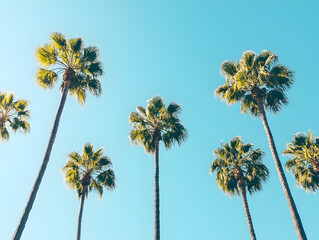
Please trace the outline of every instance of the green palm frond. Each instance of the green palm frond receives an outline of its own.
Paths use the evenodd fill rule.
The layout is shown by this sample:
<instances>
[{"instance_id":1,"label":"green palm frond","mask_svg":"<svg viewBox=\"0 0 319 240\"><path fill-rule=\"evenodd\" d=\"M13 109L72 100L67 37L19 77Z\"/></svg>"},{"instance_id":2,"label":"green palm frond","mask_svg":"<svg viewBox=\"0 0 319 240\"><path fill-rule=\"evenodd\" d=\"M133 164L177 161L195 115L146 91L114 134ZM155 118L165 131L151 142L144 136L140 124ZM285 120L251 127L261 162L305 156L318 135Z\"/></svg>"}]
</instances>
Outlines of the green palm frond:
<instances>
[{"instance_id":1,"label":"green palm frond","mask_svg":"<svg viewBox=\"0 0 319 240\"><path fill-rule=\"evenodd\" d=\"M42 68L39 68L37 73L36 74L36 82L38 86L45 89L48 88L53 88L57 80L58 76L55 72L51 70L47 70Z\"/></svg>"},{"instance_id":2,"label":"green palm frond","mask_svg":"<svg viewBox=\"0 0 319 240\"><path fill-rule=\"evenodd\" d=\"M284 93L284 92L278 89L271 89L267 94L265 101L265 107L270 110L274 113L278 113L282 108L283 106L288 104L288 99Z\"/></svg>"},{"instance_id":3,"label":"green palm frond","mask_svg":"<svg viewBox=\"0 0 319 240\"><path fill-rule=\"evenodd\" d=\"M108 189L115 189L115 177L114 172L109 168L112 166L111 159L108 157L103 155L103 147L94 152L93 144L88 143L83 146L82 155L76 152L71 152L68 156L68 160L62 170L64 177L65 182L69 185L71 189L76 189L79 197L83 194L87 197L90 191L95 190L98 192L100 199L102 196L104 187ZM83 184L88 180L88 188Z\"/></svg>"},{"instance_id":4,"label":"green palm frond","mask_svg":"<svg viewBox=\"0 0 319 240\"><path fill-rule=\"evenodd\" d=\"M58 32L56 32L52 34L51 37L52 42L55 48L62 51L66 53L67 51L67 42L65 36Z\"/></svg>"},{"instance_id":5,"label":"green palm frond","mask_svg":"<svg viewBox=\"0 0 319 240\"><path fill-rule=\"evenodd\" d=\"M237 63L234 61L226 61L222 63L221 68L221 74L226 77L229 77L230 78L235 76L238 71L238 67L239 67L238 63Z\"/></svg>"},{"instance_id":6,"label":"green palm frond","mask_svg":"<svg viewBox=\"0 0 319 240\"><path fill-rule=\"evenodd\" d=\"M74 39L69 39L67 42L68 48L71 52L72 54L77 55L75 54L80 54L81 49L82 51L83 45L84 44L82 39L80 38L72 38Z\"/></svg>"},{"instance_id":7,"label":"green palm frond","mask_svg":"<svg viewBox=\"0 0 319 240\"><path fill-rule=\"evenodd\" d=\"M40 65L44 67L49 67L57 63L58 59L57 60L58 54L55 48L52 44L44 44L43 47L38 47L36 50L36 57Z\"/></svg>"}]
</instances>

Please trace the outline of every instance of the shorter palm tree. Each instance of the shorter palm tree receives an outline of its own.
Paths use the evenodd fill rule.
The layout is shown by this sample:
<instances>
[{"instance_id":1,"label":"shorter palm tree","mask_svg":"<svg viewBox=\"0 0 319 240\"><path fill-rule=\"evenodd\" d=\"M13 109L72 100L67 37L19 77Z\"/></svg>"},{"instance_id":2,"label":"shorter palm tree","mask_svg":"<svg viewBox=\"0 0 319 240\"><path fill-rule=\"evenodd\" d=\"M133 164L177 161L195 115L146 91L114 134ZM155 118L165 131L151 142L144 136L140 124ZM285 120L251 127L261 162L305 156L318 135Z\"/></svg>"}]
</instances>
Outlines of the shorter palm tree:
<instances>
[{"instance_id":1,"label":"shorter palm tree","mask_svg":"<svg viewBox=\"0 0 319 240\"><path fill-rule=\"evenodd\" d=\"M262 182L268 178L269 172L266 166L262 162L263 152L259 149L254 150L251 143L243 144L241 137L233 137L229 143L223 144L221 148L214 150L216 157L210 169L211 173L216 172L216 180L220 188L223 192L232 196L235 194L242 196L244 208L250 232L251 238L255 240L256 238L246 196L246 188L250 194L251 194L262 189Z\"/></svg>"},{"instance_id":2,"label":"shorter palm tree","mask_svg":"<svg viewBox=\"0 0 319 240\"><path fill-rule=\"evenodd\" d=\"M306 191L310 190L314 192L319 189L319 137L315 138L310 130L308 135L302 132L296 133L293 138L293 141L287 144L286 149L282 154L289 155L293 158L286 162L286 169L292 173L295 176L296 184L302 186Z\"/></svg>"},{"instance_id":3,"label":"shorter palm tree","mask_svg":"<svg viewBox=\"0 0 319 240\"><path fill-rule=\"evenodd\" d=\"M111 160L108 156L103 156L103 147L94 152L92 143L86 143L83 148L82 157L78 152L73 152L68 155L68 160L66 164L62 170L64 174L65 183L69 184L70 188L77 190L78 197L80 200L80 209L79 213L78 220L77 240L80 240L81 232L82 215L83 211L85 197L88 197L88 193L93 190L97 190L100 199L103 193L103 187L110 189L115 189L115 177L114 172L110 168L112 165Z\"/></svg>"},{"instance_id":4,"label":"shorter palm tree","mask_svg":"<svg viewBox=\"0 0 319 240\"><path fill-rule=\"evenodd\" d=\"M28 121L30 112L27 109L28 105L28 101L24 100L25 99L14 101L14 97L13 93L8 94L6 93L0 93L0 139L6 142L9 138L8 126L13 132L17 132L19 130L25 132L25 133L29 131L30 127Z\"/></svg>"}]
</instances>

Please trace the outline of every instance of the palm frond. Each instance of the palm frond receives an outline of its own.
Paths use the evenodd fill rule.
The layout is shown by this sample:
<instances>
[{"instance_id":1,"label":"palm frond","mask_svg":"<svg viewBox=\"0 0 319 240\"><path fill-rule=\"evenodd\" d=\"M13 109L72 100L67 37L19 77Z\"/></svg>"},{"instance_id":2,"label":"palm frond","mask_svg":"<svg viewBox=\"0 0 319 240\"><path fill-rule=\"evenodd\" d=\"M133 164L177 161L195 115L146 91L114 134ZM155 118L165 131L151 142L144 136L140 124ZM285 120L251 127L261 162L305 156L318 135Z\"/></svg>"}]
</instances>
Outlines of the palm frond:
<instances>
[{"instance_id":1,"label":"palm frond","mask_svg":"<svg viewBox=\"0 0 319 240\"><path fill-rule=\"evenodd\" d=\"M36 74L36 82L38 86L45 89L48 88L53 88L57 80L58 76L55 72L51 70L47 70L42 68L39 68L37 73Z\"/></svg>"},{"instance_id":2,"label":"palm frond","mask_svg":"<svg viewBox=\"0 0 319 240\"><path fill-rule=\"evenodd\" d=\"M48 67L57 63L57 56L58 54L53 45L49 44L44 44L43 47L38 47L35 54L38 61L40 65L41 65L44 67Z\"/></svg>"}]
</instances>

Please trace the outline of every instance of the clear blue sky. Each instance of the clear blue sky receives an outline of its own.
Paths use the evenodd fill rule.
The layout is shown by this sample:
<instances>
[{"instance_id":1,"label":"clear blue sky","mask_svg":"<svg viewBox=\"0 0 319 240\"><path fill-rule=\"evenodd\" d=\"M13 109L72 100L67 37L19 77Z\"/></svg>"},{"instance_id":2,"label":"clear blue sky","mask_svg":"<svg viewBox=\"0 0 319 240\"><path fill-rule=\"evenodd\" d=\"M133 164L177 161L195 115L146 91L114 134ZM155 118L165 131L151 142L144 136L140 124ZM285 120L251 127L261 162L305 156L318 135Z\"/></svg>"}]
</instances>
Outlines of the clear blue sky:
<instances>
[{"instance_id":1,"label":"clear blue sky","mask_svg":"<svg viewBox=\"0 0 319 240\"><path fill-rule=\"evenodd\" d=\"M216 1L171 1L132 1L2 1L0 5L0 87L0 91L13 91L17 97L29 100L31 104L30 134L12 134L9 142L0 144L1 159L0 240L11 239L25 205L41 163L61 96L58 87L51 90L43 90L37 87L34 80L37 64L34 56L35 48L47 42L52 32L59 31L68 38L83 37L87 45L95 45L99 48L106 75L102 78L103 94L99 99L89 95L85 107L79 106L74 98L68 98L62 117L60 126L49 164L23 235L22 240L40 240L75 239L79 206L76 193L66 188L62 178L61 169L71 151L80 151L86 142L92 142L96 148L105 147L105 154L112 158L117 181L117 189L111 192L105 191L101 201L95 193L91 193L84 207L82 236L84 240L102 239L123 240L148 240L154 237L154 157L145 153L142 147L131 146L128 137L130 129L127 116L139 105L145 106L148 99L155 95L161 95L166 102L175 101L183 106L181 119L189 133L189 139L180 147L176 146L167 152L161 144L160 159L161 234L163 240L245 240L250 238L241 198L236 197L230 198L222 193L216 184L215 177L208 174L213 158L212 151L235 136L240 134L245 142L251 142L266 152L265 163L270 169L270 179L264 186L264 190L248 198L258 240L297 240L289 210L274 165L261 121L240 113L239 104L230 107L213 96L214 90L225 82L219 72L219 67L224 60L238 60L244 51L252 50L258 53L265 49L275 52L279 57L280 62L295 71L295 85L287 92L291 103L277 115L269 115L269 121L280 154L294 134L299 131L315 130L315 136L319 135L318 89L317 58L319 54L318 1ZM319 239L318 220L318 195L306 192L296 187L293 177L286 172L287 177L309 240ZM289 158L281 157L282 163Z\"/></svg>"}]
</instances>

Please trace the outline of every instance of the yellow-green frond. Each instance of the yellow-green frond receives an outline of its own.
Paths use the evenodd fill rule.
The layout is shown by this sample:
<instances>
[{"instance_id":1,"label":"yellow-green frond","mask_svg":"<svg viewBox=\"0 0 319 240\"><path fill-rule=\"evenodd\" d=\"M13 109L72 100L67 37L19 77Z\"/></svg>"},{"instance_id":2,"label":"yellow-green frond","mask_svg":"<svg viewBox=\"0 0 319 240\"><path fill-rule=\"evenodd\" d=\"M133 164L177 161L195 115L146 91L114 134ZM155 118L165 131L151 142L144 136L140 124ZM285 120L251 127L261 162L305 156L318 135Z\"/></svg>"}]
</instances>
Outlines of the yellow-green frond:
<instances>
[{"instance_id":1,"label":"yellow-green frond","mask_svg":"<svg viewBox=\"0 0 319 240\"><path fill-rule=\"evenodd\" d=\"M42 68L39 68L37 73L36 74L36 82L38 86L45 89L49 88L53 88L58 78L58 76L55 72L51 70L47 70Z\"/></svg>"},{"instance_id":2,"label":"yellow-green frond","mask_svg":"<svg viewBox=\"0 0 319 240\"><path fill-rule=\"evenodd\" d=\"M57 63L57 52L53 45L51 44L44 44L43 47L38 47L36 50L36 57L40 65L41 65L44 67L48 67Z\"/></svg>"}]
</instances>

